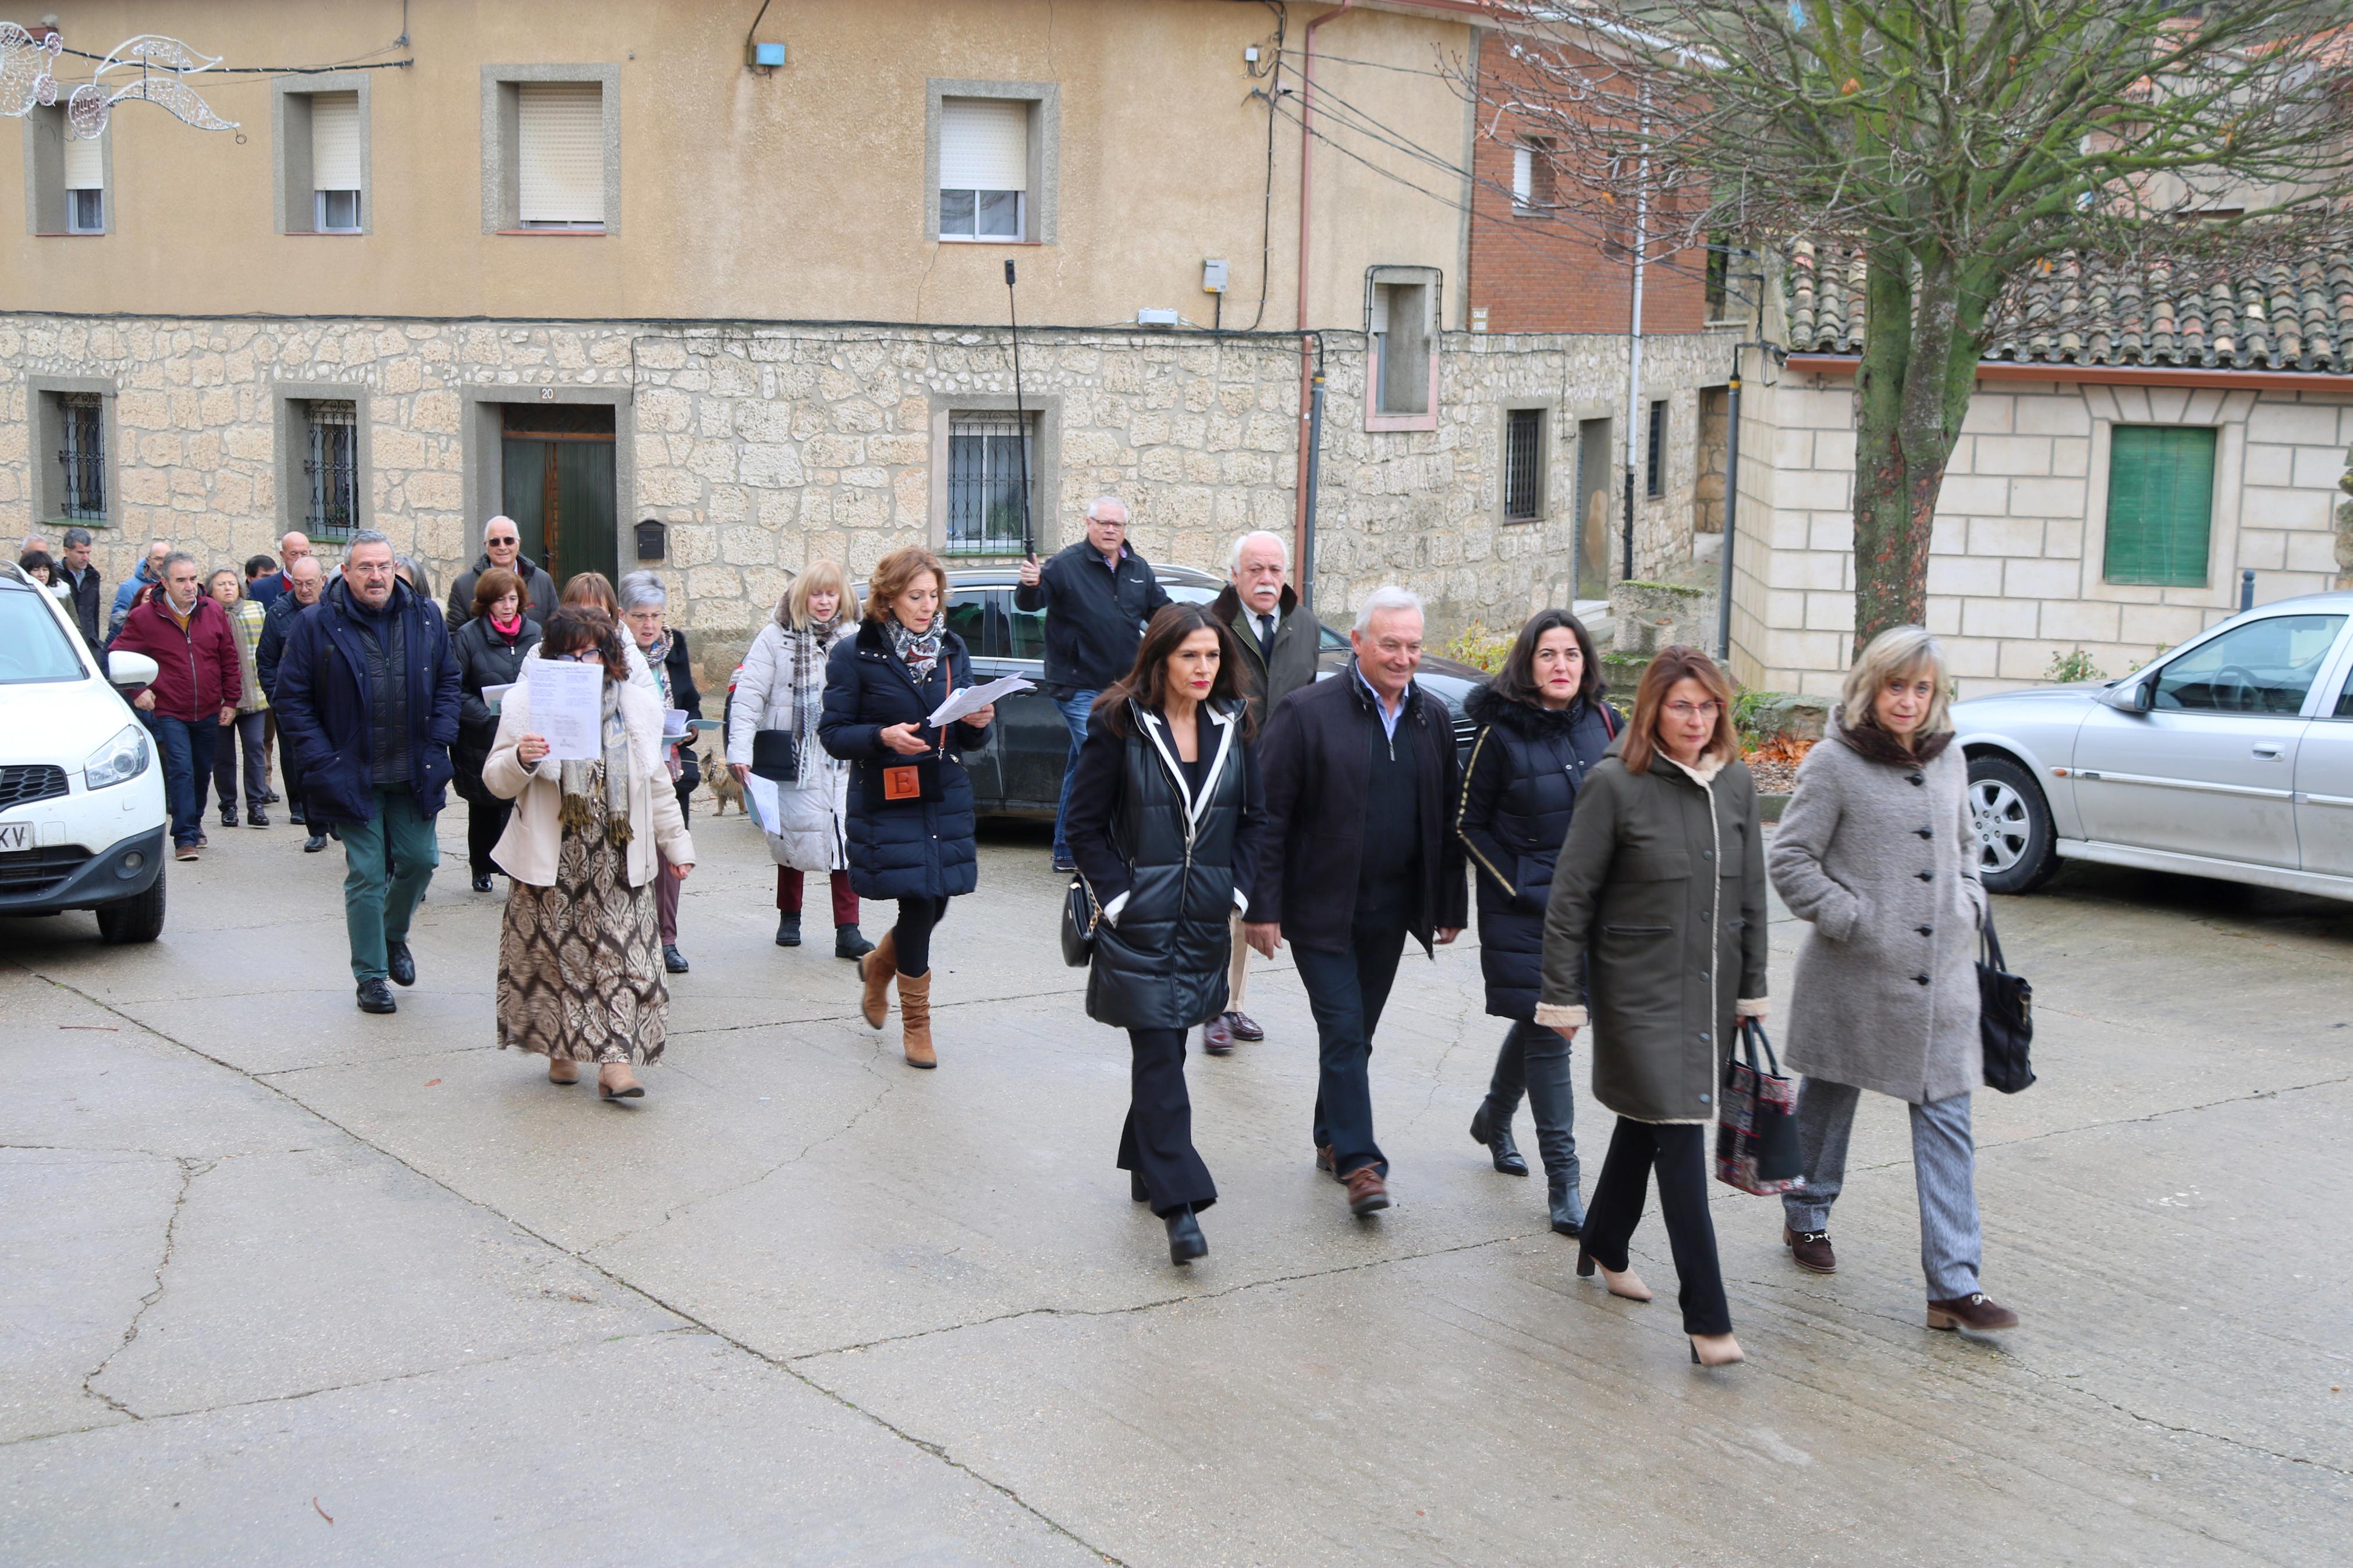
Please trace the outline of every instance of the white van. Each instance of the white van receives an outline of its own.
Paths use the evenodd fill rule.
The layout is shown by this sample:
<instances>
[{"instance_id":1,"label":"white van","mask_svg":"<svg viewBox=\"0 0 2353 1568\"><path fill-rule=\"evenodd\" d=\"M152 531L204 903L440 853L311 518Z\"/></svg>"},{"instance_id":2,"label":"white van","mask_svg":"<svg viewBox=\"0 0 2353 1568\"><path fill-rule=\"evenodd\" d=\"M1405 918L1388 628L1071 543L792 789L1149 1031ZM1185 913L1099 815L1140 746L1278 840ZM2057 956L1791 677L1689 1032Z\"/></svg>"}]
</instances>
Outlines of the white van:
<instances>
[{"instance_id":1,"label":"white van","mask_svg":"<svg viewBox=\"0 0 2353 1568\"><path fill-rule=\"evenodd\" d=\"M153 679L157 666L142 654L115 653L102 668L61 601L11 563L0 563L0 917L54 914L68 910L94 910L103 941L115 943L153 942L164 927L169 816L160 753L146 729L113 683L137 688Z\"/></svg>"}]
</instances>

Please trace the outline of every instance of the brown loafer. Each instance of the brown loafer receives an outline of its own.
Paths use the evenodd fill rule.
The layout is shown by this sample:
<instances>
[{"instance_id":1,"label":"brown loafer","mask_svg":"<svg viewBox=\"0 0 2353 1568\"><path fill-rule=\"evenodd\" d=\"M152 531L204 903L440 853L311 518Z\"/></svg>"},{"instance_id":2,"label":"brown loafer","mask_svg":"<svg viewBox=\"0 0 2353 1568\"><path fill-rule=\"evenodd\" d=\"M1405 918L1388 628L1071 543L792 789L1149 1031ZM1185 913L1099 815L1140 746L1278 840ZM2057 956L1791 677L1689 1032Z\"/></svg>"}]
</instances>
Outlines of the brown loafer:
<instances>
[{"instance_id":1,"label":"brown loafer","mask_svg":"<svg viewBox=\"0 0 2353 1568\"><path fill-rule=\"evenodd\" d=\"M1229 1024L1230 1015L1220 1015L1208 1021L1204 1026L1204 1047L1208 1055L1220 1057L1229 1055L1234 1048L1235 1037Z\"/></svg>"},{"instance_id":2,"label":"brown loafer","mask_svg":"<svg viewBox=\"0 0 2353 1568\"><path fill-rule=\"evenodd\" d=\"M1351 1214L1360 1217L1390 1207L1390 1201L1383 1176L1374 1165L1365 1165L1344 1177Z\"/></svg>"},{"instance_id":3,"label":"brown loafer","mask_svg":"<svg viewBox=\"0 0 2353 1568\"><path fill-rule=\"evenodd\" d=\"M1803 1269L1819 1274L1831 1275L1836 1273L1836 1260L1827 1230L1799 1233L1785 1223L1784 1241L1790 1250L1793 1261Z\"/></svg>"},{"instance_id":4,"label":"brown loafer","mask_svg":"<svg viewBox=\"0 0 2353 1568\"><path fill-rule=\"evenodd\" d=\"M2017 1327L2021 1321L2018 1313L1995 1302L1979 1291L1967 1297L1926 1302L1926 1325L1930 1330L1949 1331L1964 1329L1976 1332L1990 1332Z\"/></svg>"},{"instance_id":5,"label":"brown loafer","mask_svg":"<svg viewBox=\"0 0 2353 1568\"><path fill-rule=\"evenodd\" d=\"M1264 1039L1264 1031L1249 1016L1237 1009L1223 1015L1234 1038L1240 1041L1255 1043Z\"/></svg>"},{"instance_id":6,"label":"brown loafer","mask_svg":"<svg viewBox=\"0 0 2353 1568\"><path fill-rule=\"evenodd\" d=\"M1335 1183L1344 1180L1336 1173L1333 1146L1318 1144L1316 1148L1314 1165L1318 1171L1332 1173Z\"/></svg>"}]
</instances>

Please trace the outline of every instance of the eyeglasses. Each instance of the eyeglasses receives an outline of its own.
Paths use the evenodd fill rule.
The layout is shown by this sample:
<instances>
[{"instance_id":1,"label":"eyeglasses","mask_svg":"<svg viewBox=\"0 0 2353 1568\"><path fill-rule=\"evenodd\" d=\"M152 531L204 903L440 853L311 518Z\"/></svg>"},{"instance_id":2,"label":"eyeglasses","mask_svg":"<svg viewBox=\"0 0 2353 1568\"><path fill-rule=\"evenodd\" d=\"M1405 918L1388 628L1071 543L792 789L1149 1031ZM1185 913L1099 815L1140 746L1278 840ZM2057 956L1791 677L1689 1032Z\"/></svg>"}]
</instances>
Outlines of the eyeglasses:
<instances>
[{"instance_id":1,"label":"eyeglasses","mask_svg":"<svg viewBox=\"0 0 2353 1568\"><path fill-rule=\"evenodd\" d=\"M1721 704L1712 701L1696 704L1680 701L1665 704L1665 710L1679 720L1686 721L1696 718L1713 721L1722 712Z\"/></svg>"},{"instance_id":2,"label":"eyeglasses","mask_svg":"<svg viewBox=\"0 0 2353 1568\"><path fill-rule=\"evenodd\" d=\"M602 664L601 655L593 650L584 650L550 656L552 660L580 663Z\"/></svg>"}]
</instances>

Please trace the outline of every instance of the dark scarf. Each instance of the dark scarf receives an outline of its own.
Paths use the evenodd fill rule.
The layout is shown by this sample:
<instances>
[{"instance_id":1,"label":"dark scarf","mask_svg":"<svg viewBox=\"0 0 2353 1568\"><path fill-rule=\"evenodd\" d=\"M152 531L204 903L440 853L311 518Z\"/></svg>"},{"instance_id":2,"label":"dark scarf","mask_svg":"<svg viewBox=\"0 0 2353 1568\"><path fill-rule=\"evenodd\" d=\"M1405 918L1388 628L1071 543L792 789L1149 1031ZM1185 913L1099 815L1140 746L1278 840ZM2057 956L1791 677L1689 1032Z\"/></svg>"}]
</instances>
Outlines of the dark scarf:
<instances>
[{"instance_id":1,"label":"dark scarf","mask_svg":"<svg viewBox=\"0 0 2353 1568\"><path fill-rule=\"evenodd\" d=\"M1868 713L1857 722L1849 723L1843 704L1831 711L1835 738L1864 759L1894 767L1908 768L1921 766L1936 759L1953 741L1956 732L1948 731L1921 738L1916 747L1907 747L1902 741L1878 725L1873 715Z\"/></svg>"},{"instance_id":2,"label":"dark scarf","mask_svg":"<svg viewBox=\"0 0 2353 1568\"><path fill-rule=\"evenodd\" d=\"M920 634L909 630L892 615L886 614L882 623L893 651L903 662L919 688L924 684L940 656L944 616L935 616L932 629Z\"/></svg>"}]
</instances>

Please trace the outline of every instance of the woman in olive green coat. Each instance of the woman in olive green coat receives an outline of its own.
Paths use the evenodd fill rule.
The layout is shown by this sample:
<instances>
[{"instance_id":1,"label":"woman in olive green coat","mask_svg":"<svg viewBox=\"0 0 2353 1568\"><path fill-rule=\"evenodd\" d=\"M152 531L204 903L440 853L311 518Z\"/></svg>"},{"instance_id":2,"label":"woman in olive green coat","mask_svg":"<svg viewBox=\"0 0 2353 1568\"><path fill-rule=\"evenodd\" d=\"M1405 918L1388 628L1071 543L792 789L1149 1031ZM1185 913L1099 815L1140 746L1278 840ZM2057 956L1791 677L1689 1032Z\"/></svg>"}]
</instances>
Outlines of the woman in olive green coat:
<instances>
[{"instance_id":1,"label":"woman in olive green coat","mask_svg":"<svg viewBox=\"0 0 2353 1568\"><path fill-rule=\"evenodd\" d=\"M1628 1249L1655 1168L1694 1361L1715 1366L1738 1361L1707 1207L1707 1134L1737 1020L1766 1015L1767 890L1754 784L1739 755L1728 681L1702 651L1680 645L1661 654L1642 675L1628 727L1586 781L1556 871L1546 921L1543 978L1535 1021L1569 1036L1592 1022L1593 1096L1620 1117L1582 1230L1577 1273L1589 1277L1598 1263L1613 1294L1647 1301L1651 1292L1631 1271Z\"/></svg>"}]
</instances>

